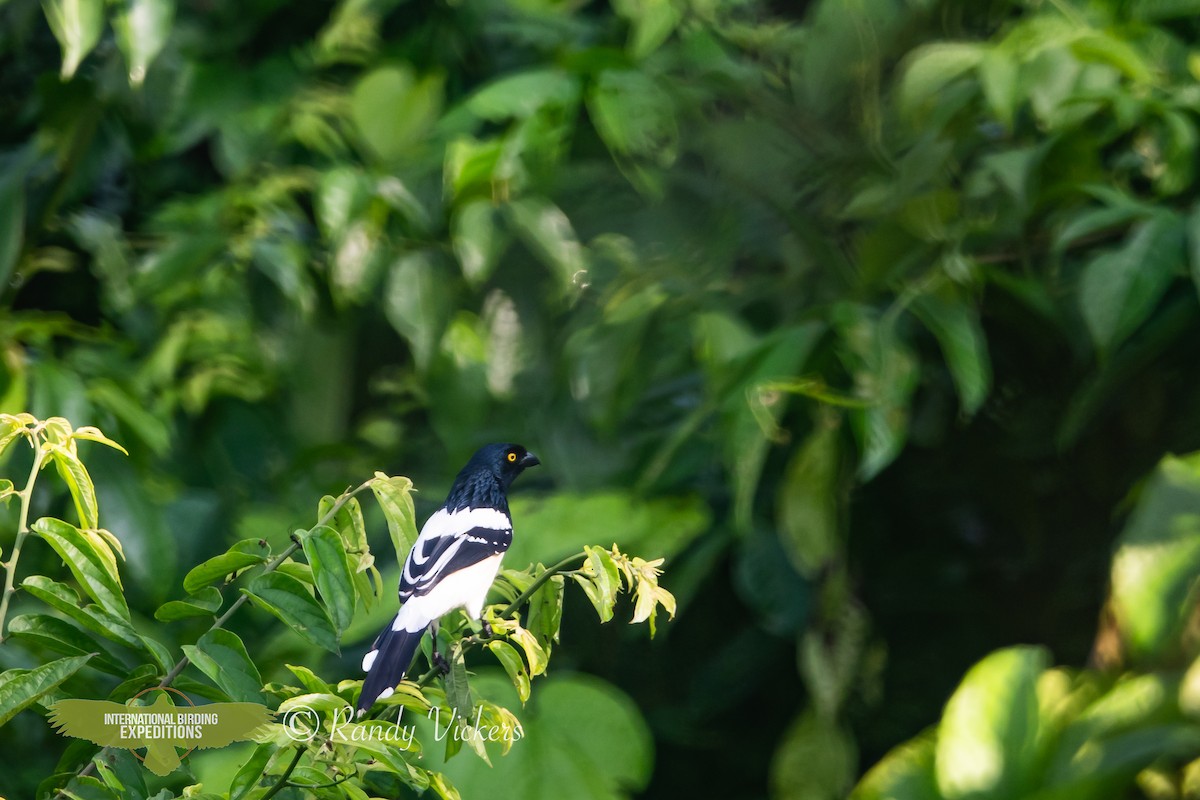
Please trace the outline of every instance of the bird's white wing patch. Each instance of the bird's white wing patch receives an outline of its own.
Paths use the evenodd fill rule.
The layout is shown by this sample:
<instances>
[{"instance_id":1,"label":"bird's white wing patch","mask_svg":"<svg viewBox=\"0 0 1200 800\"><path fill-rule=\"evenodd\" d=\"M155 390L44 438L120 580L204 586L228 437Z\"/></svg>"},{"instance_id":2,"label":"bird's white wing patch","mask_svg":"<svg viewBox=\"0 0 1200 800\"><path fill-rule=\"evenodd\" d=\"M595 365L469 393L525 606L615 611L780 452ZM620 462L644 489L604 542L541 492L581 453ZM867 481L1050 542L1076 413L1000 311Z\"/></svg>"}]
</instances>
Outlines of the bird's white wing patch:
<instances>
[{"instance_id":1,"label":"bird's white wing patch","mask_svg":"<svg viewBox=\"0 0 1200 800\"><path fill-rule=\"evenodd\" d=\"M512 529L511 520L504 512L491 508L466 508L451 513L443 508L432 514L423 527L418 540L425 540L448 535L459 535L476 527L498 530Z\"/></svg>"}]
</instances>

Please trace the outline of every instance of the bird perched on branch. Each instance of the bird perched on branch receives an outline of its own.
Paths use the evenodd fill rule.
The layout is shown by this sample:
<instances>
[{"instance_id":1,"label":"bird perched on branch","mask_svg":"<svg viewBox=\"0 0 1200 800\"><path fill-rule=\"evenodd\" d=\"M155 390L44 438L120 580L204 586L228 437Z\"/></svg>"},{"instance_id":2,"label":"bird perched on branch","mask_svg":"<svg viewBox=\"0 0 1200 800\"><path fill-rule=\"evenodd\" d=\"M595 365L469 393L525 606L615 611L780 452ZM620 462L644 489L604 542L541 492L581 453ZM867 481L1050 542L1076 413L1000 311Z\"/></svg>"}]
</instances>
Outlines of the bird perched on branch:
<instances>
[{"instance_id":1,"label":"bird perched on branch","mask_svg":"<svg viewBox=\"0 0 1200 800\"><path fill-rule=\"evenodd\" d=\"M439 659L436 649L437 623L443 615L460 607L473 619L479 620L488 591L512 540L512 524L505 492L521 472L540 463L536 456L517 444L490 444L477 451L459 473L442 508L429 517L405 562L399 585L401 608L391 624L380 633L361 663L367 674L357 705L357 717L362 717L378 699L387 699L404 676L426 630L433 628L435 664Z\"/></svg>"}]
</instances>

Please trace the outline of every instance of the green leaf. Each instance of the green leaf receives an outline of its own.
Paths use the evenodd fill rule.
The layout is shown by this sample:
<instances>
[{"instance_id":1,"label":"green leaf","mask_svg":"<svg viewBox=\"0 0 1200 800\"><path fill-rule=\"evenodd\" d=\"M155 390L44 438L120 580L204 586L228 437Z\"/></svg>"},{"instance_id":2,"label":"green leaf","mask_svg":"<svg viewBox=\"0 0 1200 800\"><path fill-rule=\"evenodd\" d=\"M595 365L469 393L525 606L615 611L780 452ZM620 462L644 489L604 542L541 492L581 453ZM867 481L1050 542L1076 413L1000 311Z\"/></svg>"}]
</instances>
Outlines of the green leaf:
<instances>
[{"instance_id":1,"label":"green leaf","mask_svg":"<svg viewBox=\"0 0 1200 800\"><path fill-rule=\"evenodd\" d=\"M614 0L613 5L615 11L630 22L630 33L627 47L630 57L636 60L640 60L650 55L666 41L679 23L682 16L680 11L672 0Z\"/></svg>"},{"instance_id":2,"label":"green leaf","mask_svg":"<svg viewBox=\"0 0 1200 800\"><path fill-rule=\"evenodd\" d=\"M287 669L292 672L305 690L310 693L323 694L333 694L334 690L307 667L286 664Z\"/></svg>"},{"instance_id":3,"label":"green leaf","mask_svg":"<svg viewBox=\"0 0 1200 800\"><path fill-rule=\"evenodd\" d=\"M257 668L249 656L242 640L235 634L223 628L209 630L194 645L183 645L182 650L187 658L235 702L265 703L262 692L263 683Z\"/></svg>"},{"instance_id":4,"label":"green leaf","mask_svg":"<svg viewBox=\"0 0 1200 800\"><path fill-rule=\"evenodd\" d=\"M785 733L773 756L770 769L771 797L780 800L808 800L818 798L843 798L852 783L856 772L857 752L853 738L837 723L810 710L798 715Z\"/></svg>"},{"instance_id":5,"label":"green leaf","mask_svg":"<svg viewBox=\"0 0 1200 800\"><path fill-rule=\"evenodd\" d=\"M88 630L101 635L115 642L140 650L145 649L143 642L131 624L93 604L81 608L79 595L70 587L43 576L35 576L26 577L21 584L22 590L64 614Z\"/></svg>"},{"instance_id":6,"label":"green leaf","mask_svg":"<svg viewBox=\"0 0 1200 800\"><path fill-rule=\"evenodd\" d=\"M104 22L102 0L43 0L43 9L50 27L62 50L61 78L65 80L72 77L82 60L95 47L101 35Z\"/></svg>"},{"instance_id":7,"label":"green leaf","mask_svg":"<svg viewBox=\"0 0 1200 800\"><path fill-rule=\"evenodd\" d=\"M841 359L854 376L856 384L871 388L867 399L872 403L869 408L848 412L851 428L859 444L860 455L858 473L861 480L868 481L894 460L904 446L908 434L909 400L916 387L919 376L918 363L914 355L897 334L894 319L881 318L872 310L862 306L846 304L833 309L834 323L839 334Z\"/></svg>"},{"instance_id":8,"label":"green leaf","mask_svg":"<svg viewBox=\"0 0 1200 800\"><path fill-rule=\"evenodd\" d=\"M511 222L526 244L541 261L555 272L562 287L575 286L586 278L587 260L585 250L578 240L570 221L560 208L544 198L534 196L520 199L509 203L507 208Z\"/></svg>"},{"instance_id":9,"label":"green leaf","mask_svg":"<svg viewBox=\"0 0 1200 800\"><path fill-rule=\"evenodd\" d=\"M924 294L914 302L912 308L916 314L937 339L958 392L963 412L969 416L977 412L989 393L991 381L991 366L984 336L976 308L963 297L947 299L938 294Z\"/></svg>"},{"instance_id":10,"label":"green leaf","mask_svg":"<svg viewBox=\"0 0 1200 800\"><path fill-rule=\"evenodd\" d=\"M1182 271L1184 264L1184 240L1182 223L1174 214L1163 213L1136 225L1131 234L1120 248L1102 253L1089 263L1081 276L1079 292L1082 313L1098 349L1103 353L1111 352L1143 323L1154 309L1176 273Z\"/></svg>"},{"instance_id":11,"label":"green leaf","mask_svg":"<svg viewBox=\"0 0 1200 800\"><path fill-rule=\"evenodd\" d=\"M63 521L49 517L40 519L33 524L32 530L49 543L68 567L76 580L103 609L125 621L129 621L129 614L119 577L110 568L104 556L97 550L96 545L77 528Z\"/></svg>"},{"instance_id":12,"label":"green leaf","mask_svg":"<svg viewBox=\"0 0 1200 800\"><path fill-rule=\"evenodd\" d=\"M56 617L40 614L15 616L9 623L7 635L22 640L27 643L62 655L75 656L92 654L96 656L88 665L113 675L122 676L129 671L107 650L85 633L67 622Z\"/></svg>"},{"instance_id":13,"label":"green leaf","mask_svg":"<svg viewBox=\"0 0 1200 800\"><path fill-rule=\"evenodd\" d=\"M351 115L365 142L375 154L385 162L393 162L410 153L430 129L439 116L443 100L443 78L438 75L417 76L409 65L377 68L362 78L354 88L351 103Z\"/></svg>"},{"instance_id":14,"label":"green leaf","mask_svg":"<svg viewBox=\"0 0 1200 800\"><path fill-rule=\"evenodd\" d=\"M992 653L971 668L948 702L938 729L936 752L936 774L938 788L946 799L1019 797L1028 792L1037 757L1036 743L1039 724L1037 682L1048 661L1046 651L1033 647L1014 647Z\"/></svg>"},{"instance_id":15,"label":"green leaf","mask_svg":"<svg viewBox=\"0 0 1200 800\"><path fill-rule=\"evenodd\" d=\"M485 85L468 98L465 104L467 109L476 116L491 121L529 117L549 107L570 107L579 101L580 88L576 77L560 69L549 68L525 71L501 77Z\"/></svg>"},{"instance_id":16,"label":"green leaf","mask_svg":"<svg viewBox=\"0 0 1200 800\"><path fill-rule=\"evenodd\" d=\"M355 586L341 537L329 526L322 526L301 537L304 552L313 571L315 586L328 611L336 632L340 635L353 618L356 601Z\"/></svg>"},{"instance_id":17,"label":"green leaf","mask_svg":"<svg viewBox=\"0 0 1200 800\"><path fill-rule=\"evenodd\" d=\"M48 443L44 446L51 456L59 474L69 488L80 522L80 527L87 529L97 528L98 522L98 506L94 486L87 470L72 449L59 444Z\"/></svg>"},{"instance_id":18,"label":"green leaf","mask_svg":"<svg viewBox=\"0 0 1200 800\"><path fill-rule=\"evenodd\" d=\"M549 653L552 643L558 642L561 622L565 580L562 575L554 575L534 593L529 602L527 624L528 628L537 638L541 646Z\"/></svg>"},{"instance_id":19,"label":"green leaf","mask_svg":"<svg viewBox=\"0 0 1200 800\"><path fill-rule=\"evenodd\" d=\"M497 229L494 205L489 200L477 199L468 202L456 210L451 222L451 236L453 248L465 278L472 286L479 287L489 278L503 249L502 237Z\"/></svg>"},{"instance_id":20,"label":"green leaf","mask_svg":"<svg viewBox=\"0 0 1200 800\"><path fill-rule=\"evenodd\" d=\"M850 800L942 800L937 788L934 772L935 737L927 732L891 750L884 758L868 771L850 795Z\"/></svg>"},{"instance_id":21,"label":"green leaf","mask_svg":"<svg viewBox=\"0 0 1200 800\"><path fill-rule=\"evenodd\" d=\"M523 660L517 650L507 643L499 640L494 640L487 643L487 647L497 658L511 679L520 699L523 705L529 699L531 689L530 678Z\"/></svg>"},{"instance_id":22,"label":"green leaf","mask_svg":"<svg viewBox=\"0 0 1200 800\"><path fill-rule=\"evenodd\" d=\"M791 459L778 492L777 511L782 543L792 566L804 577L813 578L838 556L841 546L838 512L839 504L839 427L837 417L830 415L818 415L813 431Z\"/></svg>"},{"instance_id":23,"label":"green leaf","mask_svg":"<svg viewBox=\"0 0 1200 800\"><path fill-rule=\"evenodd\" d=\"M678 155L679 133L674 113L672 96L645 73L637 70L604 70L598 77L588 97L588 108L599 134L614 156L638 156L650 159L664 167L671 165Z\"/></svg>"},{"instance_id":24,"label":"green leaf","mask_svg":"<svg viewBox=\"0 0 1200 800\"><path fill-rule=\"evenodd\" d=\"M0 674L0 727L18 713L61 684L86 664L93 656L89 654L56 660L25 672L16 673L12 671Z\"/></svg>"},{"instance_id":25,"label":"green leaf","mask_svg":"<svg viewBox=\"0 0 1200 800\"><path fill-rule=\"evenodd\" d=\"M1112 563L1111 588L1112 607L1122 640L1135 660L1152 659L1166 652L1173 652L1191 614L1189 600L1196 587L1196 577L1200 572L1200 452L1181 457L1169 456L1163 459L1141 492L1138 502L1123 531Z\"/></svg>"},{"instance_id":26,"label":"green leaf","mask_svg":"<svg viewBox=\"0 0 1200 800\"><path fill-rule=\"evenodd\" d=\"M143 83L148 67L162 49L170 34L175 11L174 0L126 0L113 20L117 44L125 59L130 83L136 87Z\"/></svg>"},{"instance_id":27,"label":"green leaf","mask_svg":"<svg viewBox=\"0 0 1200 800\"><path fill-rule=\"evenodd\" d=\"M243 800L258 784L260 780L265 777L267 765L278 749L274 743L268 742L257 746L251 755L237 772L231 781L229 787L229 800Z\"/></svg>"},{"instance_id":28,"label":"green leaf","mask_svg":"<svg viewBox=\"0 0 1200 800\"><path fill-rule=\"evenodd\" d=\"M222 594L217 588L209 586L183 600L172 600L161 605L155 612L155 619L166 622L195 617L211 617L220 609L222 602Z\"/></svg>"},{"instance_id":29,"label":"green leaf","mask_svg":"<svg viewBox=\"0 0 1200 800\"><path fill-rule=\"evenodd\" d=\"M898 97L901 111L911 117L918 117L949 83L977 66L982 60L986 51L982 44L963 42L940 42L922 46L911 52L905 61Z\"/></svg>"},{"instance_id":30,"label":"green leaf","mask_svg":"<svg viewBox=\"0 0 1200 800\"><path fill-rule=\"evenodd\" d=\"M516 624L513 630L507 633L508 638L517 643L525 653L525 657L529 667L529 673L531 677L535 677L543 673L548 665L548 655L530 631Z\"/></svg>"},{"instance_id":31,"label":"green leaf","mask_svg":"<svg viewBox=\"0 0 1200 800\"><path fill-rule=\"evenodd\" d=\"M447 701L459 719L469 721L474 719L473 706L462 647L460 641L456 641L451 645L447 658L451 670L445 676L445 688Z\"/></svg>"},{"instance_id":32,"label":"green leaf","mask_svg":"<svg viewBox=\"0 0 1200 800\"><path fill-rule=\"evenodd\" d=\"M326 612L299 580L277 572L272 572L258 576L251 581L249 588L241 590L250 596L252 602L274 615L305 639L335 654L340 653L337 635Z\"/></svg>"},{"instance_id":33,"label":"green leaf","mask_svg":"<svg viewBox=\"0 0 1200 800\"><path fill-rule=\"evenodd\" d=\"M267 558L257 539L245 539L235 544L225 553L207 560L190 570L183 580L183 588L190 594L196 594L204 587L231 574L266 562Z\"/></svg>"},{"instance_id":34,"label":"green leaf","mask_svg":"<svg viewBox=\"0 0 1200 800\"><path fill-rule=\"evenodd\" d=\"M70 437L76 440L91 441L103 444L119 451L125 455L129 455L128 451L118 443L104 435L98 428L91 426L82 426L74 430Z\"/></svg>"},{"instance_id":35,"label":"green leaf","mask_svg":"<svg viewBox=\"0 0 1200 800\"><path fill-rule=\"evenodd\" d=\"M450 299L445 271L426 251L412 251L404 254L390 267L382 299L385 316L394 329L408 341L417 364L423 369L427 367L442 337L450 312Z\"/></svg>"},{"instance_id":36,"label":"green leaf","mask_svg":"<svg viewBox=\"0 0 1200 800\"><path fill-rule=\"evenodd\" d=\"M390 477L378 471L371 484L373 492L384 514L398 562L402 569L408 554L418 537L413 500L411 494L413 487L411 480L402 476Z\"/></svg>"},{"instance_id":37,"label":"green leaf","mask_svg":"<svg viewBox=\"0 0 1200 800\"><path fill-rule=\"evenodd\" d=\"M582 568L583 575L573 575L595 607L601 622L608 622L612 617L617 595L621 590L622 586L618 570L610 554L601 548L586 546L587 559Z\"/></svg>"}]
</instances>

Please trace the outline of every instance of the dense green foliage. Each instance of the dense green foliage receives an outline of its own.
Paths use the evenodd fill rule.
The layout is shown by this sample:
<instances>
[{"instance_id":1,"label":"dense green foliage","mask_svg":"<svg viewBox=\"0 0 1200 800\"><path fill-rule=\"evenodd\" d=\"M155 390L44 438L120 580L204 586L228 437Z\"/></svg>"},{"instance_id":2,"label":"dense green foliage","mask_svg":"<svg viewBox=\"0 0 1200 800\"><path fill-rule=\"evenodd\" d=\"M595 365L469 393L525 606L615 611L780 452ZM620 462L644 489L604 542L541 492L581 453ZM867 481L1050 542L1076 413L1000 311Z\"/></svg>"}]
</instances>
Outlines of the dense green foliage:
<instances>
[{"instance_id":1,"label":"dense green foliage","mask_svg":"<svg viewBox=\"0 0 1200 800\"><path fill-rule=\"evenodd\" d=\"M99 425L132 455L97 453L99 503L128 557L123 602L146 623L164 601L183 601L188 569L241 541L266 536L279 552L317 499L381 469L413 476L424 512L457 466L482 440L518 440L538 451L547 467L513 503L519 534L508 564L551 563L591 543L669 560L665 585L679 597L679 619L654 641L566 618L563 660L621 687L552 675L545 694L604 697L617 724L654 735L571 774L533 732L483 777L453 758L444 768L463 787L514 774L573 775L519 795L588 796L584 774L609 774L603 792L815 798L842 796L878 761L858 790L869 797L1178 796L1197 747L1192 596L1197 568L1195 458L1162 458L1200 448L1200 206L1196 180L1200 7L1195 1L826 0L795 8L756 2L471 0L448 4L353 0L335 3L6 0L0 21L0 275L5 276L0 409ZM263 681L291 680L283 663L356 678L354 659L326 657L261 613L234 622ZM64 746L27 710L0 729L27 788L52 771ZM191 616L161 635L190 646L207 627ZM29 548L30 574L56 575L54 552ZM536 714L554 738L571 722L547 702ZM4 644L0 668L40 664ZM341 642L363 646L374 630L353 622ZM371 543L380 552L384 517L367 518ZM64 518L66 494L35 512ZM166 614L208 610L202 594ZM92 686L116 683L89 664Z\"/></svg>"}]
</instances>

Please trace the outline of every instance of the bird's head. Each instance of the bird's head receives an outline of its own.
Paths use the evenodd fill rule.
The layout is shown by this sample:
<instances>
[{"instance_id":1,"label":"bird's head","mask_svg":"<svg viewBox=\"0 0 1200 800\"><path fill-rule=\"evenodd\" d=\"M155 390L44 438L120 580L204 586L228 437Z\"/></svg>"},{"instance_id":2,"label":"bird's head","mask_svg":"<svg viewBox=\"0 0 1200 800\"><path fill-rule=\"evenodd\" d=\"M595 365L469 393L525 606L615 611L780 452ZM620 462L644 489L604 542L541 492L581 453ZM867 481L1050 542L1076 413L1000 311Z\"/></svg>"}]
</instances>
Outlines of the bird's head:
<instances>
[{"instance_id":1,"label":"bird's head","mask_svg":"<svg viewBox=\"0 0 1200 800\"><path fill-rule=\"evenodd\" d=\"M463 475L476 471L490 473L500 480L505 488L511 485L512 481L526 469L540 464L539 459L520 444L500 443L486 445L477 451L468 462L463 471Z\"/></svg>"}]
</instances>

